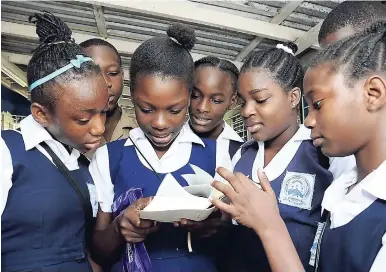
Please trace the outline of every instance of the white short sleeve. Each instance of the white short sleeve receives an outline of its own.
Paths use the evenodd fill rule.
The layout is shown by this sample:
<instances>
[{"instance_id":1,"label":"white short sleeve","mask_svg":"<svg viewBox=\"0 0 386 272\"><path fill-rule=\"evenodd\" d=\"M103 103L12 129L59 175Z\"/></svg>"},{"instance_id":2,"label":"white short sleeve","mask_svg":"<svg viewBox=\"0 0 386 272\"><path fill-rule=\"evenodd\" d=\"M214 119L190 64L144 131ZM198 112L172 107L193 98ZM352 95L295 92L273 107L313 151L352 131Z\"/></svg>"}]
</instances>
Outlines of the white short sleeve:
<instances>
[{"instance_id":1,"label":"white short sleeve","mask_svg":"<svg viewBox=\"0 0 386 272\"><path fill-rule=\"evenodd\" d=\"M343 173L351 171L356 165L356 161L354 156L352 154L351 156L343 157L333 157L329 158L330 162L330 165L329 170L333 175L334 180L338 178Z\"/></svg>"},{"instance_id":2,"label":"white short sleeve","mask_svg":"<svg viewBox=\"0 0 386 272\"><path fill-rule=\"evenodd\" d=\"M382 246L375 259L370 270L370 272L383 272L385 271L386 263L386 234L384 234L382 240Z\"/></svg>"},{"instance_id":3,"label":"white short sleeve","mask_svg":"<svg viewBox=\"0 0 386 272\"><path fill-rule=\"evenodd\" d=\"M99 204L103 212L112 213L112 207L114 196L114 187L112 183L110 174L109 161L108 150L106 144L97 150L93 157L89 167L89 170L95 184L97 193L98 199Z\"/></svg>"},{"instance_id":4,"label":"white short sleeve","mask_svg":"<svg viewBox=\"0 0 386 272\"><path fill-rule=\"evenodd\" d=\"M11 189L12 185L13 166L10 152L7 146L2 138L0 138L0 142L1 154L2 161L1 165L0 174L1 192L0 209L1 214L2 214L5 208L7 201L9 190Z\"/></svg>"}]
</instances>

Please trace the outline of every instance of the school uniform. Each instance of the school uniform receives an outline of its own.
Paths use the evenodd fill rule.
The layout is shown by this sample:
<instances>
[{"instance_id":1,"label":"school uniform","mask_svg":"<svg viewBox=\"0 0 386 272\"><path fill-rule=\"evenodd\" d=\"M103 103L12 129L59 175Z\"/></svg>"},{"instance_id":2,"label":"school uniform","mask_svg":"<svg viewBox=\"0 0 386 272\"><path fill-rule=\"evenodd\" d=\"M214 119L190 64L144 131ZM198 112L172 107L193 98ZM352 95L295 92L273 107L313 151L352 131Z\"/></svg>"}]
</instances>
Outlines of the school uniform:
<instances>
[{"instance_id":1,"label":"school uniform","mask_svg":"<svg viewBox=\"0 0 386 272\"><path fill-rule=\"evenodd\" d=\"M368 175L347 193L349 187L357 182L357 171L356 167L333 182L331 186L326 190L322 205L323 210L330 212L330 218L322 236L320 248L319 271L326 272L332 271L351 272L382 272L386 270L386 185L385 181L386 171L386 160L379 167ZM313 249L314 255L317 243L315 243Z\"/></svg>"},{"instance_id":2,"label":"school uniform","mask_svg":"<svg viewBox=\"0 0 386 272\"><path fill-rule=\"evenodd\" d=\"M325 190L331 184L332 180L355 165L355 157L339 158L326 158L318 148L314 147L310 138L310 130L301 125L295 135L285 144L268 165L264 167L264 142L251 141L244 144L234 157L234 172L240 172L248 176L254 181L258 182L257 172L260 168L264 170L278 199L280 214L286 225L303 265L307 268L310 256L310 249L312 245L317 227L317 223L320 219L321 204ZM234 230L233 239L235 256L238 265L243 266L238 271L270 271L267 258L261 243L253 231L242 226L237 226Z\"/></svg>"},{"instance_id":3,"label":"school uniform","mask_svg":"<svg viewBox=\"0 0 386 272\"><path fill-rule=\"evenodd\" d=\"M128 138L130 130L134 128L138 127L138 125L135 118L129 116L129 112L125 109L119 106L118 105L118 110L121 111L121 117L115 127L111 137L110 142L116 141L117 140L124 139ZM91 159L94 154L96 150L91 150L85 154L87 158ZM102 146L106 144L107 143L106 138L102 137L100 146Z\"/></svg>"},{"instance_id":4,"label":"school uniform","mask_svg":"<svg viewBox=\"0 0 386 272\"><path fill-rule=\"evenodd\" d=\"M130 138L126 140L120 140L106 145L98 149L90 165L90 172L94 180L97 190L99 204L103 212L117 214L141 196L146 197L155 196L161 181L167 173L171 173L182 186L188 186L187 182L181 175L186 174L193 174L194 172L189 164L194 164L214 177L218 160L216 152L216 141L201 139L190 130L183 126L181 131L165 154L159 159L151 144L140 128L133 129L130 133ZM147 264L153 272L166 271L170 272L177 271L215 271L214 265L211 259L204 254L200 254L199 243L193 245L194 252L189 254L187 244L187 231L182 228L176 228L171 224L161 224L158 231L148 236L144 243L146 250L139 243L133 246L138 249L141 258L148 258ZM116 265L113 271L122 271L122 265L129 265L124 262ZM131 260L137 262L137 256L133 256ZM149 165L140 153L146 157ZM156 173L152 172L152 167Z\"/></svg>"},{"instance_id":5,"label":"school uniform","mask_svg":"<svg viewBox=\"0 0 386 272\"><path fill-rule=\"evenodd\" d=\"M76 192L66 178L53 163L51 158L44 148L39 145L44 141L67 167L75 178L79 186L89 190L91 203L94 209L94 216L96 215L97 209L96 191L89 173L87 163L81 160L79 151L74 149L69 153L61 143L53 139L49 133L30 116L21 121L20 126L21 131L2 131L1 151L3 159L1 184L3 192L1 202L2 217L1 222L2 271L90 271L91 267L87 259L86 248L84 237L85 227L84 214L81 202Z\"/></svg>"}]
</instances>

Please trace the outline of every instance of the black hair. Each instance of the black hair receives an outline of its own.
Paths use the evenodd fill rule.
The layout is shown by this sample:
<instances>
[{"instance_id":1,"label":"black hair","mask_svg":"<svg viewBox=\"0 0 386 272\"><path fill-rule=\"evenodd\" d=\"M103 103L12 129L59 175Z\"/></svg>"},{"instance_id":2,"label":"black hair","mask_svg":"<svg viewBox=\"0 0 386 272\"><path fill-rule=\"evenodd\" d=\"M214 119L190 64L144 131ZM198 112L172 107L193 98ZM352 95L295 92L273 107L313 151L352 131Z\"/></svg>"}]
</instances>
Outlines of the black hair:
<instances>
[{"instance_id":1,"label":"black hair","mask_svg":"<svg viewBox=\"0 0 386 272\"><path fill-rule=\"evenodd\" d=\"M353 83L372 72L386 72L386 21L382 21L374 24L363 31L355 34L330 45L324 50L319 53L312 62L310 67L315 67L323 63L330 62L332 65L331 69L333 72L343 68L344 74L349 83Z\"/></svg>"},{"instance_id":2,"label":"black hair","mask_svg":"<svg viewBox=\"0 0 386 272\"><path fill-rule=\"evenodd\" d=\"M320 29L318 37L319 43L329 34L347 26L353 27L356 32L360 31L374 23L380 21L385 20L386 16L386 9L383 4L377 1L345 1L332 10L327 16L323 22Z\"/></svg>"},{"instance_id":3,"label":"black hair","mask_svg":"<svg viewBox=\"0 0 386 272\"><path fill-rule=\"evenodd\" d=\"M79 45L77 45L71 37L72 32L64 22L49 12L41 12L29 17L29 21L36 24L36 32L39 38L40 45L36 48L32 57L28 65L27 80L29 85L38 80L69 64L71 59L76 59L76 55L83 55L83 52ZM79 80L94 74L100 74L100 69L94 62L90 61L84 63L78 68L70 69L45 83L35 88L31 91L31 101L36 102L44 106L51 111L53 111L58 94L55 86L65 84L70 81Z\"/></svg>"},{"instance_id":4,"label":"black hair","mask_svg":"<svg viewBox=\"0 0 386 272\"><path fill-rule=\"evenodd\" d=\"M236 87L237 81L239 75L239 71L237 67L231 62L227 60L222 59L212 56L208 56L200 59L194 62L194 66L196 70L197 68L202 67L212 67L217 68L226 73L230 75L232 79L232 87L235 93L237 89Z\"/></svg>"},{"instance_id":5,"label":"black hair","mask_svg":"<svg viewBox=\"0 0 386 272\"><path fill-rule=\"evenodd\" d=\"M246 61L243 65L241 69L240 73L246 72L252 69L260 69L267 70L274 81L280 85L286 92L296 87L302 89L302 84L304 76L304 72L302 66L298 60L294 55L297 50L297 46L293 43L289 42L281 45L288 48L289 48L293 54L289 53L280 48L275 47L254 52L248 57Z\"/></svg>"},{"instance_id":6,"label":"black hair","mask_svg":"<svg viewBox=\"0 0 386 272\"><path fill-rule=\"evenodd\" d=\"M155 75L165 77L169 77L185 81L189 90L192 90L194 71L194 65L192 57L189 51L192 49L195 43L196 39L194 30L182 24L173 24L167 29L167 34L152 38L142 43L135 51L131 59L130 72L130 88L133 93L138 76L151 75Z\"/></svg>"},{"instance_id":7,"label":"black hair","mask_svg":"<svg viewBox=\"0 0 386 272\"><path fill-rule=\"evenodd\" d=\"M93 38L82 42L78 45L83 49L86 49L93 46L105 46L111 48L115 53L118 59L119 65L120 66L122 66L122 62L121 57L118 51L112 44L105 40L97 38Z\"/></svg>"}]
</instances>

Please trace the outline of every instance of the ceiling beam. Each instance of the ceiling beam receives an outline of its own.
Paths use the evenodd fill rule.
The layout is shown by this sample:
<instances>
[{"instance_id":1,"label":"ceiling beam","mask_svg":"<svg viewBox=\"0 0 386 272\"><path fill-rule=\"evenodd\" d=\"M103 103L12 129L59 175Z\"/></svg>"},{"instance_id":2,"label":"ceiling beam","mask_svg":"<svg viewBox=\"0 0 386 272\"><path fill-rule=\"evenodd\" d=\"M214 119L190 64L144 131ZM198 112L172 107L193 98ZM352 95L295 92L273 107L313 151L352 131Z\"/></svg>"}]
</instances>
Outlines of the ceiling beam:
<instances>
[{"instance_id":1,"label":"ceiling beam","mask_svg":"<svg viewBox=\"0 0 386 272\"><path fill-rule=\"evenodd\" d=\"M29 62L32 56L28 55L14 53L2 52L2 56L6 58L9 62L20 65L28 65Z\"/></svg>"},{"instance_id":2,"label":"ceiling beam","mask_svg":"<svg viewBox=\"0 0 386 272\"><path fill-rule=\"evenodd\" d=\"M286 5L282 7L278 13L271 19L270 23L279 25L280 24L298 7L302 4L303 1L291 1L286 4ZM242 61L262 42L264 38L260 37L255 37L255 39L250 42L240 53L236 56L235 61Z\"/></svg>"},{"instance_id":3,"label":"ceiling beam","mask_svg":"<svg viewBox=\"0 0 386 272\"><path fill-rule=\"evenodd\" d=\"M209 26L217 27L222 29L239 32L256 36L283 41L291 41L295 40L305 32L303 31L254 19L228 13L212 9L208 9L207 5L188 1L126 1L86 0L84 1L93 4L99 3L99 5L124 9L134 12L137 12L151 16L158 16L168 19L172 19Z\"/></svg>"},{"instance_id":4,"label":"ceiling beam","mask_svg":"<svg viewBox=\"0 0 386 272\"><path fill-rule=\"evenodd\" d=\"M1 84L11 90L19 94L28 99L29 99L29 97L28 88L24 87L21 87L19 84L11 82L10 80L2 75L1 78Z\"/></svg>"},{"instance_id":5,"label":"ceiling beam","mask_svg":"<svg viewBox=\"0 0 386 272\"><path fill-rule=\"evenodd\" d=\"M36 33L36 26L29 24L21 24L9 22L1 21L1 30L2 34L6 34L12 36L35 40L38 40L38 37ZM110 42L116 47L118 51L125 53L132 54L135 50L141 43L114 39L106 39L106 41ZM100 36L95 36L87 34L77 32L73 31L72 34L72 39L73 37L78 44L86 40L93 38L100 38Z\"/></svg>"},{"instance_id":6,"label":"ceiling beam","mask_svg":"<svg viewBox=\"0 0 386 272\"><path fill-rule=\"evenodd\" d=\"M36 30L35 26L31 25L8 22L2 21L1 24L1 33L3 34L29 39L37 40L38 38L36 34ZM120 53L132 55L136 49L141 43L139 42L121 40L117 39L112 39L108 38L104 40L109 42L116 47L116 48ZM101 38L92 35L76 32L73 31L72 36L78 44L86 40L93 38ZM197 60L207 55L192 53L191 54L194 60ZM243 63L231 60L238 68L241 68L242 64Z\"/></svg>"},{"instance_id":7,"label":"ceiling beam","mask_svg":"<svg viewBox=\"0 0 386 272\"><path fill-rule=\"evenodd\" d=\"M106 24L104 16L103 7L99 5L95 5L94 3L93 7L93 11L97 25L98 31L101 37L106 38L108 38L108 36Z\"/></svg>"},{"instance_id":8,"label":"ceiling beam","mask_svg":"<svg viewBox=\"0 0 386 272\"><path fill-rule=\"evenodd\" d=\"M255 37L239 54L235 57L235 61L243 61L258 45L265 39L262 37Z\"/></svg>"},{"instance_id":9,"label":"ceiling beam","mask_svg":"<svg viewBox=\"0 0 386 272\"><path fill-rule=\"evenodd\" d=\"M297 44L298 48L296 55L298 55L304 51L309 48L314 47L315 44L318 44L318 35L320 30L321 24L322 26L323 21L321 21L301 37L300 37L294 42Z\"/></svg>"},{"instance_id":10,"label":"ceiling beam","mask_svg":"<svg viewBox=\"0 0 386 272\"><path fill-rule=\"evenodd\" d=\"M280 9L278 13L274 16L270 22L274 24L279 24L286 20L292 13L294 11L302 4L303 0L301 1L290 1L284 6Z\"/></svg>"},{"instance_id":11,"label":"ceiling beam","mask_svg":"<svg viewBox=\"0 0 386 272\"><path fill-rule=\"evenodd\" d=\"M1 59L1 71L5 74L22 87L28 87L26 73L14 64L10 62L9 61L6 56L2 54Z\"/></svg>"}]
</instances>

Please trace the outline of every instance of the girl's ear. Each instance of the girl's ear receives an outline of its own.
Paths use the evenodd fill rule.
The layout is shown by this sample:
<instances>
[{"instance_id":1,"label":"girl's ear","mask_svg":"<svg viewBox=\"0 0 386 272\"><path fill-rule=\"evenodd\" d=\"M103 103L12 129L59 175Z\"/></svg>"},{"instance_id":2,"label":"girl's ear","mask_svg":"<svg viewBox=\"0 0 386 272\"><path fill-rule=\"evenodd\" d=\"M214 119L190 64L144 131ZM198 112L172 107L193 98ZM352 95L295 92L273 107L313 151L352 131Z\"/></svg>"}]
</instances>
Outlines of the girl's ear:
<instances>
[{"instance_id":1,"label":"girl's ear","mask_svg":"<svg viewBox=\"0 0 386 272\"><path fill-rule=\"evenodd\" d=\"M294 88L288 92L289 96L289 98L292 108L294 109L298 108L299 103L300 105L301 96L301 92L300 88L296 87Z\"/></svg>"},{"instance_id":2,"label":"girl's ear","mask_svg":"<svg viewBox=\"0 0 386 272\"><path fill-rule=\"evenodd\" d=\"M368 111L373 112L379 110L379 109L384 107L386 103L386 82L384 78L378 75L373 75L367 79L364 85L364 91L366 107Z\"/></svg>"},{"instance_id":3,"label":"girl's ear","mask_svg":"<svg viewBox=\"0 0 386 272\"><path fill-rule=\"evenodd\" d=\"M51 123L51 119L52 119L51 115L47 109L47 108L40 104L35 102L34 101L31 105L30 110L31 108L31 113L36 122L38 122L41 126L46 127Z\"/></svg>"}]
</instances>

